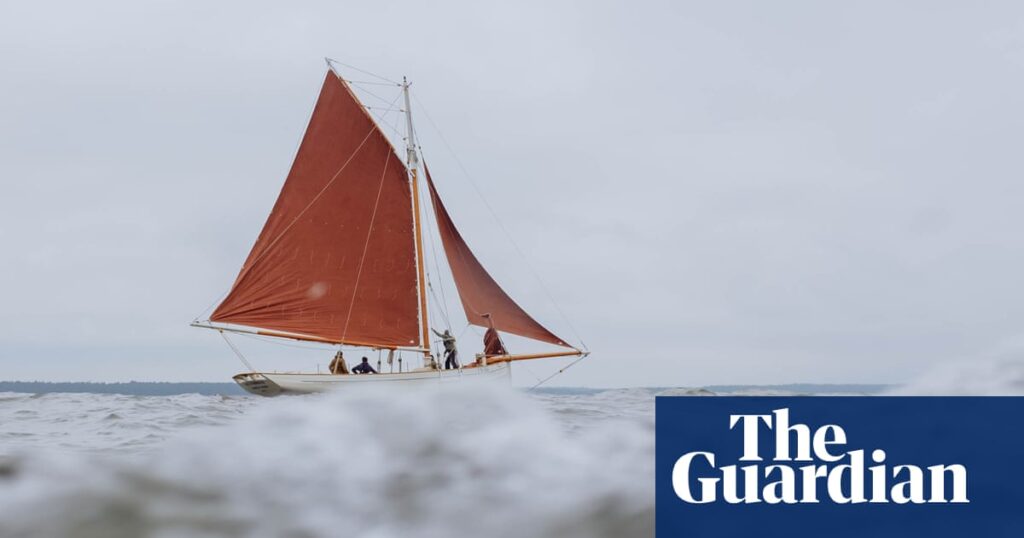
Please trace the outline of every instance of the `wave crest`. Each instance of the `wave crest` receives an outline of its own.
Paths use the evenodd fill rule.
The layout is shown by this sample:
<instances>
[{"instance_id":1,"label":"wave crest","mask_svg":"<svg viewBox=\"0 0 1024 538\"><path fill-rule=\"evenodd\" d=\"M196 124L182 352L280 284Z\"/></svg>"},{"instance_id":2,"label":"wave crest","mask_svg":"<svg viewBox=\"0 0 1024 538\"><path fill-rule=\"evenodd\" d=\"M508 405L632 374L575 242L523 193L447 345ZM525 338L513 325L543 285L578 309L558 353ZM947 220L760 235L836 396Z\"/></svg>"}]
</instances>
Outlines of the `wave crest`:
<instances>
[{"instance_id":1,"label":"wave crest","mask_svg":"<svg viewBox=\"0 0 1024 538\"><path fill-rule=\"evenodd\" d=\"M375 537L448 537L465 534L500 538L525 536L608 537L653 535L653 432L633 422L611 421L571 434L533 400L506 387L445 386L444 390L351 392L267 401L227 426L195 430L137 458L105 458L87 454L49 453L25 455L5 464L9 471L0 476L0 536L98 537L143 536L333 537L343 535Z\"/></svg>"}]
</instances>

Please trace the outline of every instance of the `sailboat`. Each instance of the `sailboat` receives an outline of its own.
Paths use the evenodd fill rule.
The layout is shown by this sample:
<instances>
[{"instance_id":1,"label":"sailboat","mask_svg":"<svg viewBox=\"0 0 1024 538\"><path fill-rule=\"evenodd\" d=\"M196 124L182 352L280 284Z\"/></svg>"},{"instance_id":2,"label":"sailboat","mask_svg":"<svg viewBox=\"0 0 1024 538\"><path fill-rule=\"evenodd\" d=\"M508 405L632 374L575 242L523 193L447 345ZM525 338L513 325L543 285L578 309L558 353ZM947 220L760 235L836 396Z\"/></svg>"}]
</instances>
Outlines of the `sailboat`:
<instances>
[{"instance_id":1,"label":"sailboat","mask_svg":"<svg viewBox=\"0 0 1024 538\"><path fill-rule=\"evenodd\" d=\"M585 347L571 345L535 320L498 285L467 245L441 199L416 141L407 80L401 81L406 127L404 159L351 86L328 58L328 67L319 96L293 163L275 205L228 293L207 319L194 319L192 326L217 330L249 369L233 378L245 391L264 396L318 392L359 384L416 385L510 378L512 362L565 357L583 358L589 354ZM432 351L423 238L425 209L420 206L421 173L425 180L438 235L468 323L487 330L485 350L447 370ZM273 372L256 371L226 336L234 332L266 337L372 349L393 357L396 352L423 358L415 369L399 360L399 370L374 374ZM546 353L510 354L500 337L504 332L554 346Z\"/></svg>"}]
</instances>

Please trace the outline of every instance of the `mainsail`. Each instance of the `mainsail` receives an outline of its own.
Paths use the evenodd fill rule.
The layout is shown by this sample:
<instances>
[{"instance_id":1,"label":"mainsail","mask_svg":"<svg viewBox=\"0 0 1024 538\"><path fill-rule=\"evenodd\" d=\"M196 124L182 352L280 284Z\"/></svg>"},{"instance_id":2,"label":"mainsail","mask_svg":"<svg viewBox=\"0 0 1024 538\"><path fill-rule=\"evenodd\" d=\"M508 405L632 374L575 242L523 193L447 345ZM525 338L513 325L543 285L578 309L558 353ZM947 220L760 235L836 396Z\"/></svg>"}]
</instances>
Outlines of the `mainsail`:
<instances>
[{"instance_id":1,"label":"mainsail","mask_svg":"<svg viewBox=\"0 0 1024 538\"><path fill-rule=\"evenodd\" d=\"M428 169L424 167L443 246L468 322L478 326L494 329L561 346L572 347L541 325L512 300L490 275L470 250L464 239L455 227L435 188Z\"/></svg>"},{"instance_id":2,"label":"mainsail","mask_svg":"<svg viewBox=\"0 0 1024 538\"><path fill-rule=\"evenodd\" d=\"M414 243L412 197L406 168L383 133L339 76L329 69L311 119L286 182L265 225L226 298L213 313L211 320L306 336L331 342L389 348L420 345L417 267Z\"/></svg>"}]
</instances>

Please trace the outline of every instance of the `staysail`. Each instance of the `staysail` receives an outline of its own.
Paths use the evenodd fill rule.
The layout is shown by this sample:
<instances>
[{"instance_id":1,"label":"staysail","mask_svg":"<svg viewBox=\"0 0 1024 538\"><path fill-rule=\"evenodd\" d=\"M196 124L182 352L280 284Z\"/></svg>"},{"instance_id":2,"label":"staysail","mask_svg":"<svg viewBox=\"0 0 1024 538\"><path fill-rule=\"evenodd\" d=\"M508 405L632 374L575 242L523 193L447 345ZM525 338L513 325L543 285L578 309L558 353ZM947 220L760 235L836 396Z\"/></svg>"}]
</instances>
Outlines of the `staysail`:
<instances>
[{"instance_id":1,"label":"staysail","mask_svg":"<svg viewBox=\"0 0 1024 538\"><path fill-rule=\"evenodd\" d=\"M420 346L417 267L415 258L412 202L407 170L391 145L342 79L329 69L297 156L275 205L227 297L214 312L210 320L302 335L332 342L380 347Z\"/></svg>"},{"instance_id":2,"label":"staysail","mask_svg":"<svg viewBox=\"0 0 1024 538\"><path fill-rule=\"evenodd\" d=\"M468 321L473 324L561 346L572 347L541 325L512 300L490 275L473 254L453 223L435 188L428 169L424 165L429 189L443 247Z\"/></svg>"}]
</instances>

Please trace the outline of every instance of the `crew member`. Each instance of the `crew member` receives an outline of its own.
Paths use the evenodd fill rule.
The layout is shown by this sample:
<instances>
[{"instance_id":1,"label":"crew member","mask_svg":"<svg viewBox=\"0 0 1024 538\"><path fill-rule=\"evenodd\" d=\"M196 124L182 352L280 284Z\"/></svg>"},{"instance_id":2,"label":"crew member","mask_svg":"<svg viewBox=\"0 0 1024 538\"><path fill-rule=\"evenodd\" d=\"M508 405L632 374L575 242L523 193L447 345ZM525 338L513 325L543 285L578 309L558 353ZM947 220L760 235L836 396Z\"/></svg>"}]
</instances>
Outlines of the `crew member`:
<instances>
[{"instance_id":1,"label":"crew member","mask_svg":"<svg viewBox=\"0 0 1024 538\"><path fill-rule=\"evenodd\" d=\"M368 358L364 356L362 359L361 363L352 369L352 372L358 374L376 374L377 372L369 363Z\"/></svg>"},{"instance_id":2,"label":"crew member","mask_svg":"<svg viewBox=\"0 0 1024 538\"><path fill-rule=\"evenodd\" d=\"M456 338L452 335L451 335L449 330L445 330L444 333L440 333L433 329L431 330L442 339L445 352L445 369L460 368L457 359Z\"/></svg>"},{"instance_id":3,"label":"crew member","mask_svg":"<svg viewBox=\"0 0 1024 538\"><path fill-rule=\"evenodd\" d=\"M329 366L329 370L331 374L349 374L348 368L343 356L343 352L339 350L334 357L331 362Z\"/></svg>"},{"instance_id":4,"label":"crew member","mask_svg":"<svg viewBox=\"0 0 1024 538\"><path fill-rule=\"evenodd\" d=\"M486 357L490 357L500 355L507 355L508 353L503 344L497 331L493 327L489 327L485 333L484 338L484 353Z\"/></svg>"}]
</instances>

